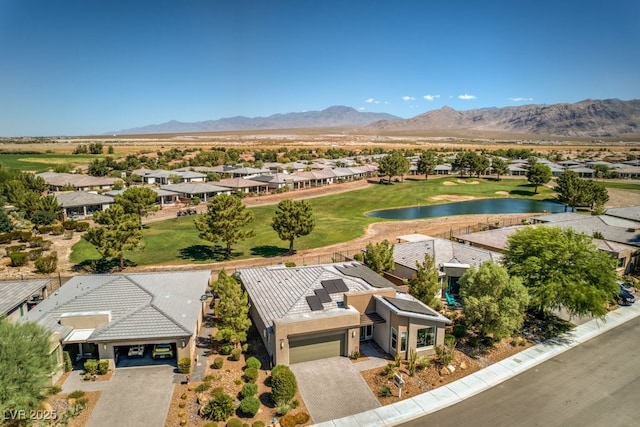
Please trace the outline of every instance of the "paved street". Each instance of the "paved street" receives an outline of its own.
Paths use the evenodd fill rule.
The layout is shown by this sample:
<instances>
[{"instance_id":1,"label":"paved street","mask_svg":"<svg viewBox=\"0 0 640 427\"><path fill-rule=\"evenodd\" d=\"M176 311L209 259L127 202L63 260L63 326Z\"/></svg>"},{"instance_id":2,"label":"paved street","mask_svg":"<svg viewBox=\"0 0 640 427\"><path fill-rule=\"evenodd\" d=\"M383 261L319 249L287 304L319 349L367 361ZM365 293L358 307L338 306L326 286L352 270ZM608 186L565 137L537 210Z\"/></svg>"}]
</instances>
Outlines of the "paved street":
<instances>
[{"instance_id":1,"label":"paved street","mask_svg":"<svg viewBox=\"0 0 640 427\"><path fill-rule=\"evenodd\" d=\"M636 318L591 340L553 358L495 387L447 408L402 425L412 427L429 425L462 427L466 426L487 427L515 425L522 426L622 426L639 425L637 403L640 390L640 318Z\"/></svg>"}]
</instances>

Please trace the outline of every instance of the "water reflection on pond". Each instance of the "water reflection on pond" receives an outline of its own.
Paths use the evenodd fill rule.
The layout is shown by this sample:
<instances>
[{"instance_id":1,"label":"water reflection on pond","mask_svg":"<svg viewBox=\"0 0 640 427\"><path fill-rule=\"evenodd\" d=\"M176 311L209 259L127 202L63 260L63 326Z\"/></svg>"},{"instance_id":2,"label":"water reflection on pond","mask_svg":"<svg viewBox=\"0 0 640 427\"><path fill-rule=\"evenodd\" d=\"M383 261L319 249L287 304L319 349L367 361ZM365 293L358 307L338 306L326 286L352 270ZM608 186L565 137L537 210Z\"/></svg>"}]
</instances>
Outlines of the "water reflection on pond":
<instances>
[{"instance_id":1,"label":"water reflection on pond","mask_svg":"<svg viewBox=\"0 0 640 427\"><path fill-rule=\"evenodd\" d=\"M374 211L367 213L367 216L387 219L408 220L455 215L474 214L497 214L520 213L555 213L569 211L572 209L558 202L526 199L498 198L500 199L484 199L435 205L387 209Z\"/></svg>"}]
</instances>

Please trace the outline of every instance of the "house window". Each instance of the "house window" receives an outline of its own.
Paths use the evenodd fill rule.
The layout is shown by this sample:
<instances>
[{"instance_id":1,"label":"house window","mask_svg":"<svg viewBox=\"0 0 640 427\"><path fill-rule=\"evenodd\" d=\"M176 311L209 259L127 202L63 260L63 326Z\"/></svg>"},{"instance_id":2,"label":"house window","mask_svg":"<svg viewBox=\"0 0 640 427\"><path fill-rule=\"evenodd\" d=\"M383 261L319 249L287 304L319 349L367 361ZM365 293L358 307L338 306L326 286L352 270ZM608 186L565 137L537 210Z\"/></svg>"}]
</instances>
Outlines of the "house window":
<instances>
[{"instance_id":1,"label":"house window","mask_svg":"<svg viewBox=\"0 0 640 427\"><path fill-rule=\"evenodd\" d=\"M373 334L373 325L368 325L360 327L360 341L363 341L371 338Z\"/></svg>"},{"instance_id":2,"label":"house window","mask_svg":"<svg viewBox=\"0 0 640 427\"><path fill-rule=\"evenodd\" d=\"M391 348L395 350L397 349L397 331L395 328L391 328Z\"/></svg>"},{"instance_id":3,"label":"house window","mask_svg":"<svg viewBox=\"0 0 640 427\"><path fill-rule=\"evenodd\" d=\"M619 258L618 261L617 266L618 268L622 268L625 267L626 259L627 258Z\"/></svg>"},{"instance_id":4,"label":"house window","mask_svg":"<svg viewBox=\"0 0 640 427\"><path fill-rule=\"evenodd\" d=\"M406 331L401 333L401 337L400 350L402 352L406 352L407 350L407 333Z\"/></svg>"},{"instance_id":5,"label":"house window","mask_svg":"<svg viewBox=\"0 0 640 427\"><path fill-rule=\"evenodd\" d=\"M427 328L422 328L417 331L417 347L420 348L432 346L435 344L436 332L436 327L429 327Z\"/></svg>"}]
</instances>

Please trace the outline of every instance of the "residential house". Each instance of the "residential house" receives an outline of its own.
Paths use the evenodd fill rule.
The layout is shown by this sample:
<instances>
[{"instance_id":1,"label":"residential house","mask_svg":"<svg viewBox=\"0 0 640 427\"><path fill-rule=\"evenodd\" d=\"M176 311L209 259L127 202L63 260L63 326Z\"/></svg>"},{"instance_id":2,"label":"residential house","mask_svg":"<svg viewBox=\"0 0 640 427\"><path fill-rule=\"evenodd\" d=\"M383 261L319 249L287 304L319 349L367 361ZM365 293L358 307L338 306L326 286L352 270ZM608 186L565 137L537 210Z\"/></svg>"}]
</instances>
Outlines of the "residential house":
<instances>
[{"instance_id":1,"label":"residential house","mask_svg":"<svg viewBox=\"0 0 640 427\"><path fill-rule=\"evenodd\" d=\"M239 167L235 168L229 169L224 173L230 174L232 178L252 178L263 175L268 174L271 172L269 169L262 168L244 167Z\"/></svg>"},{"instance_id":2,"label":"residential house","mask_svg":"<svg viewBox=\"0 0 640 427\"><path fill-rule=\"evenodd\" d=\"M443 293L438 297L443 297L445 292L455 297L459 295L459 280L470 267L478 268L481 264L491 261L498 264L502 257L500 253L480 248L473 247L449 240L422 235L415 235L399 236L399 240L412 240L402 243L395 243L393 252L394 268L389 273L394 277L406 280L411 279L417 272L417 264L423 264L426 255L430 256L439 272L439 279Z\"/></svg>"},{"instance_id":3,"label":"residential house","mask_svg":"<svg viewBox=\"0 0 640 427\"><path fill-rule=\"evenodd\" d=\"M48 186L49 191L69 191L72 187L74 191L86 191L107 190L111 190L117 182L121 184L122 180L118 178L104 177L95 177L90 175L66 173L44 172L35 175L42 178Z\"/></svg>"},{"instance_id":4,"label":"residential house","mask_svg":"<svg viewBox=\"0 0 640 427\"><path fill-rule=\"evenodd\" d=\"M215 183L221 186L228 188L235 192L250 193L258 194L267 193L269 188L268 184L255 180L251 179L239 178L226 178Z\"/></svg>"},{"instance_id":5,"label":"residential house","mask_svg":"<svg viewBox=\"0 0 640 427\"><path fill-rule=\"evenodd\" d=\"M128 347L134 345L150 346L165 342L172 346L174 357L168 361L174 365L182 358L193 360L196 353L196 337L202 322L203 306L209 288L210 270L155 273L138 273L76 276L23 316L20 321L37 322L51 331L65 351L69 352L73 360L92 358L96 359L109 360L111 369L116 368L120 359L127 354Z\"/></svg>"},{"instance_id":6,"label":"residential house","mask_svg":"<svg viewBox=\"0 0 640 427\"><path fill-rule=\"evenodd\" d=\"M105 210L114 203L114 197L81 191L75 191L77 192L54 193L57 201L63 209L64 218L82 218L93 215L95 211Z\"/></svg>"},{"instance_id":7,"label":"residential house","mask_svg":"<svg viewBox=\"0 0 640 427\"><path fill-rule=\"evenodd\" d=\"M17 321L23 316L32 308L48 296L48 289L52 281L51 279L34 279L32 280L4 280L0 281L0 317L6 317L11 321Z\"/></svg>"},{"instance_id":8,"label":"residential house","mask_svg":"<svg viewBox=\"0 0 640 427\"><path fill-rule=\"evenodd\" d=\"M178 194L180 198L192 200L197 197L202 202L206 202L211 198L219 194L231 194L232 189L216 185L206 182L201 182L199 183L184 183L163 185L161 189L173 192Z\"/></svg>"},{"instance_id":9,"label":"residential house","mask_svg":"<svg viewBox=\"0 0 640 427\"><path fill-rule=\"evenodd\" d=\"M429 355L434 353L434 346L444 343L444 329L450 320L404 292L382 277L358 262L347 262L322 265L295 267L274 266L238 269L237 275L250 300L250 314L266 347L272 365L282 364L286 365L336 356L347 356L359 349L360 342L371 340L377 343L385 352L407 358L410 348L416 349L419 355Z\"/></svg>"},{"instance_id":10,"label":"residential house","mask_svg":"<svg viewBox=\"0 0 640 427\"><path fill-rule=\"evenodd\" d=\"M251 178L252 181L263 182L267 185L270 190L291 189L291 190L305 188L310 186L310 181L308 178L300 177L294 174L280 173L275 173L273 174L269 174L258 176Z\"/></svg>"},{"instance_id":11,"label":"residential house","mask_svg":"<svg viewBox=\"0 0 640 427\"><path fill-rule=\"evenodd\" d=\"M178 181L174 183L186 183L205 182L207 175L203 173L189 170L154 170L150 171L140 171L139 175L144 183L149 184L155 184L162 185L171 184L173 180Z\"/></svg>"},{"instance_id":12,"label":"residential house","mask_svg":"<svg viewBox=\"0 0 640 427\"><path fill-rule=\"evenodd\" d=\"M156 204L161 207L166 206L172 206L179 202L179 194L175 192L153 187L147 187L156 193ZM115 198L115 196L120 195L126 190L114 190L105 192L104 195L110 196Z\"/></svg>"},{"instance_id":13,"label":"residential house","mask_svg":"<svg viewBox=\"0 0 640 427\"><path fill-rule=\"evenodd\" d=\"M292 175L308 180L312 186L320 186L332 184L336 179L336 175L329 171L329 170L325 168L322 170L316 170L305 172L296 172Z\"/></svg>"}]
</instances>

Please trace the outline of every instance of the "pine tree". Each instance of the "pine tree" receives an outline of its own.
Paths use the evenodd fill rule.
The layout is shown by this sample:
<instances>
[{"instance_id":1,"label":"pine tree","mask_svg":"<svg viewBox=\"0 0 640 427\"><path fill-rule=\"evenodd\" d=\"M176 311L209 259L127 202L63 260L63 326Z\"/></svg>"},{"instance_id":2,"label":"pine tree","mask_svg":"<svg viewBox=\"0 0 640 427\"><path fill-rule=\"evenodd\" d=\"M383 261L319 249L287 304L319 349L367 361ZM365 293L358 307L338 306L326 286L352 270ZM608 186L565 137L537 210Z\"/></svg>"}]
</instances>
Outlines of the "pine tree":
<instances>
[{"instance_id":1,"label":"pine tree","mask_svg":"<svg viewBox=\"0 0 640 427\"><path fill-rule=\"evenodd\" d=\"M428 306L438 309L440 305L440 302L437 297L440 290L440 285L438 280L439 276L438 270L435 267L433 258L429 254L425 254L424 262L420 263L416 262L417 272L408 282L410 294Z\"/></svg>"},{"instance_id":2,"label":"pine tree","mask_svg":"<svg viewBox=\"0 0 640 427\"><path fill-rule=\"evenodd\" d=\"M200 237L214 243L221 241L226 244L226 255L230 258L232 245L243 239L253 237L255 234L254 229L248 230L244 228L254 220L254 214L243 205L240 198L230 195L221 194L211 198L207 205L207 212L198 215L194 221L196 227L200 233Z\"/></svg>"},{"instance_id":3,"label":"pine tree","mask_svg":"<svg viewBox=\"0 0 640 427\"><path fill-rule=\"evenodd\" d=\"M229 276L224 269L218 274L218 279L214 285L214 291L219 299L219 303L216 308L215 313L219 323L216 339L228 341L235 345L246 341L247 337L247 331L251 325L251 321L249 317L249 311L248 294L241 289L240 285L233 276Z\"/></svg>"},{"instance_id":4,"label":"pine tree","mask_svg":"<svg viewBox=\"0 0 640 427\"><path fill-rule=\"evenodd\" d=\"M138 218L140 226L142 228L142 218L148 216L150 212L155 212L157 208L156 202L157 196L156 192L149 188L145 187L130 187L120 195L115 196L115 203L120 204L123 208L125 213L130 214L135 214Z\"/></svg>"},{"instance_id":5,"label":"pine tree","mask_svg":"<svg viewBox=\"0 0 640 427\"><path fill-rule=\"evenodd\" d=\"M308 202L302 200L298 201L294 201L290 199L285 199L278 203L277 209L272 221L272 227L277 233L280 239L289 242L289 254L294 254L294 239L298 237L305 236L311 233L315 225L312 209Z\"/></svg>"},{"instance_id":6,"label":"pine tree","mask_svg":"<svg viewBox=\"0 0 640 427\"><path fill-rule=\"evenodd\" d=\"M385 271L392 270L394 266L393 253L394 246L392 245L386 239L374 245L370 243L366 246L363 257L364 264L374 271L380 274Z\"/></svg>"},{"instance_id":7,"label":"pine tree","mask_svg":"<svg viewBox=\"0 0 640 427\"><path fill-rule=\"evenodd\" d=\"M51 333L39 325L31 322L19 323L12 323L5 318L0 320L0 413L8 417L9 411L17 411L24 410L28 416L30 410L36 410L45 395L43 392L47 384L48 377L55 367L50 354L51 339Z\"/></svg>"}]
</instances>

